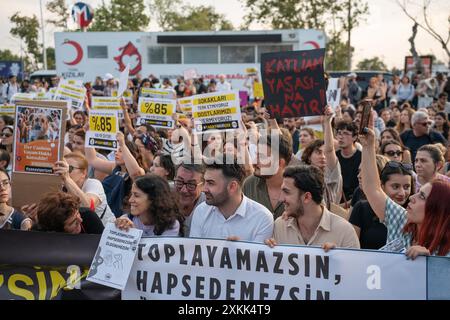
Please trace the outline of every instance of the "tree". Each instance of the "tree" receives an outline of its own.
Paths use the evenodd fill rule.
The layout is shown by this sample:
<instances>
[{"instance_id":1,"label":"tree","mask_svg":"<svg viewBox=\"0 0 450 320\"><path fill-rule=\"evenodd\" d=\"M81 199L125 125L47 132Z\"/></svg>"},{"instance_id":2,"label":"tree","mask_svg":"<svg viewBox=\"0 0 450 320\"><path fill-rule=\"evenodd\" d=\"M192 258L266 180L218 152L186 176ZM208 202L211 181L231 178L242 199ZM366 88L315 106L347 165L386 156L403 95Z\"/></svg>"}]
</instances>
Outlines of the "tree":
<instances>
[{"instance_id":1,"label":"tree","mask_svg":"<svg viewBox=\"0 0 450 320\"><path fill-rule=\"evenodd\" d=\"M182 6L181 0L169 1L171 0L152 0L149 4L154 17L160 27L165 31L207 31L232 30L233 26L231 22L227 20L225 16L216 12L212 6L191 6ZM180 8L182 13L180 13L176 8Z\"/></svg>"},{"instance_id":2,"label":"tree","mask_svg":"<svg viewBox=\"0 0 450 320\"><path fill-rule=\"evenodd\" d=\"M326 57L325 61L326 65L326 70L331 71L341 71L348 70L348 51L347 44L341 40L339 35L336 34L331 37L327 43ZM352 52L355 50L352 46Z\"/></svg>"},{"instance_id":3,"label":"tree","mask_svg":"<svg viewBox=\"0 0 450 320\"><path fill-rule=\"evenodd\" d=\"M55 17L51 19L47 19L46 22L64 30L68 30L68 21L70 18L70 12L65 0L52 0L48 2L47 1L46 7L48 11L52 13Z\"/></svg>"},{"instance_id":4,"label":"tree","mask_svg":"<svg viewBox=\"0 0 450 320\"><path fill-rule=\"evenodd\" d=\"M360 70L370 70L383 71L387 71L388 69L385 63L377 57L374 57L369 59L365 59L361 61L357 64L357 68Z\"/></svg>"},{"instance_id":5,"label":"tree","mask_svg":"<svg viewBox=\"0 0 450 320\"><path fill-rule=\"evenodd\" d=\"M56 69L55 56L55 48L51 47L47 47L46 49L47 61L47 66L48 70L51 70ZM42 62L43 59L42 50L39 58Z\"/></svg>"},{"instance_id":6,"label":"tree","mask_svg":"<svg viewBox=\"0 0 450 320\"><path fill-rule=\"evenodd\" d=\"M274 29L315 29L322 30L331 35L329 38L336 42L339 37L335 35L346 32L348 36L347 43L347 68L351 69L351 54L353 50L351 46L351 33L359 24L368 12L368 6L365 1L343 0L286 0L282 1L276 0L243 0L249 12L245 17L247 26L254 22L262 23L268 25ZM329 29L332 24L333 30Z\"/></svg>"},{"instance_id":7,"label":"tree","mask_svg":"<svg viewBox=\"0 0 450 320\"><path fill-rule=\"evenodd\" d=\"M38 42L38 37L39 23L37 18L34 14L32 17L20 16L18 11L10 18L10 22L14 25L10 30L11 35L21 39L25 42L26 46L26 52L30 59L32 64L32 67L36 68L41 56L41 47Z\"/></svg>"},{"instance_id":8,"label":"tree","mask_svg":"<svg viewBox=\"0 0 450 320\"><path fill-rule=\"evenodd\" d=\"M408 12L407 3L409 1L403 0L397 0L397 3L406 15L419 27L425 31L429 34L436 40L440 43L443 49L446 53L449 59L449 66L450 64L450 50L449 46L450 36L450 14L448 20L449 26L449 30L448 34L444 36L440 35L432 25L430 21L430 18L427 11L430 6L431 0L423 0L422 3L423 3L422 8L423 20L415 16L409 11Z\"/></svg>"},{"instance_id":9,"label":"tree","mask_svg":"<svg viewBox=\"0 0 450 320\"><path fill-rule=\"evenodd\" d=\"M12 53L9 49L4 49L6 50L0 50L0 61L5 60L21 60L19 56Z\"/></svg>"},{"instance_id":10,"label":"tree","mask_svg":"<svg viewBox=\"0 0 450 320\"><path fill-rule=\"evenodd\" d=\"M94 10L95 12L94 18L92 26L87 30L92 31L145 31L150 21L150 17L145 12L145 5L143 0L111 0L111 4L107 5L102 0L102 4Z\"/></svg>"}]
</instances>

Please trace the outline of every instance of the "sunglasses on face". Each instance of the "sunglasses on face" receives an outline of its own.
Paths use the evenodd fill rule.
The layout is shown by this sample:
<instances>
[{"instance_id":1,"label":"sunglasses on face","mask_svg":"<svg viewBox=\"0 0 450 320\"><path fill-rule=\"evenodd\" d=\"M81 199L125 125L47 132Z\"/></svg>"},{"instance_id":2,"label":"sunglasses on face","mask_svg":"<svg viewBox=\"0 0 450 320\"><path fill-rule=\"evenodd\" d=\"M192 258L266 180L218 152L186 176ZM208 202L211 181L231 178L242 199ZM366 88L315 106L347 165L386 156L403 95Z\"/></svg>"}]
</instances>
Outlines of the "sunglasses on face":
<instances>
[{"instance_id":1,"label":"sunglasses on face","mask_svg":"<svg viewBox=\"0 0 450 320\"><path fill-rule=\"evenodd\" d=\"M12 136L12 134L10 133L0 133L0 136L3 137L7 137L7 138Z\"/></svg>"},{"instance_id":2,"label":"sunglasses on face","mask_svg":"<svg viewBox=\"0 0 450 320\"><path fill-rule=\"evenodd\" d=\"M73 165L69 165L69 173L73 173L71 172L75 169L81 169L83 168L72 166Z\"/></svg>"},{"instance_id":3,"label":"sunglasses on face","mask_svg":"<svg viewBox=\"0 0 450 320\"><path fill-rule=\"evenodd\" d=\"M399 156L403 154L403 152L401 151L386 151L385 154L391 157L395 156Z\"/></svg>"}]
</instances>

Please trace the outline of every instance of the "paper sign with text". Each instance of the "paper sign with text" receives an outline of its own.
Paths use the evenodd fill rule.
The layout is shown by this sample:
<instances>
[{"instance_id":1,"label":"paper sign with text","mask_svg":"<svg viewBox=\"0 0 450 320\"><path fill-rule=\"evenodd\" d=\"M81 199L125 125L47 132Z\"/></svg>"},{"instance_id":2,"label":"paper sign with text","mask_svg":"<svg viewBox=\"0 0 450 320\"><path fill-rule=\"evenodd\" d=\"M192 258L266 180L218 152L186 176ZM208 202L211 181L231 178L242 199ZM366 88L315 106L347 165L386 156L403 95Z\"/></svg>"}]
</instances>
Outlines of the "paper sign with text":
<instances>
[{"instance_id":1,"label":"paper sign with text","mask_svg":"<svg viewBox=\"0 0 450 320\"><path fill-rule=\"evenodd\" d=\"M125 103L129 105L133 103L133 94L132 90L125 90L122 95L125 101ZM117 97L118 95L118 90L112 90L112 97Z\"/></svg>"},{"instance_id":2,"label":"paper sign with text","mask_svg":"<svg viewBox=\"0 0 450 320\"><path fill-rule=\"evenodd\" d=\"M119 119L123 119L123 113L122 109L120 105L120 98L114 97L103 97L99 96L95 97L93 95L92 100L92 109L97 110L117 110Z\"/></svg>"},{"instance_id":3,"label":"paper sign with text","mask_svg":"<svg viewBox=\"0 0 450 320\"><path fill-rule=\"evenodd\" d=\"M0 104L0 115L6 115L12 117L14 117L15 113L16 106L13 104Z\"/></svg>"},{"instance_id":4,"label":"paper sign with text","mask_svg":"<svg viewBox=\"0 0 450 320\"><path fill-rule=\"evenodd\" d=\"M73 110L78 110L82 109L84 102L86 93L86 89L84 86L80 85L74 80L66 80L64 79L60 81L53 98L56 100L67 100L71 101L70 106Z\"/></svg>"},{"instance_id":5,"label":"paper sign with text","mask_svg":"<svg viewBox=\"0 0 450 320\"><path fill-rule=\"evenodd\" d=\"M176 92L172 89L166 89L146 88L141 88L140 95L138 96L143 97L161 99L176 99Z\"/></svg>"},{"instance_id":6,"label":"paper sign with text","mask_svg":"<svg viewBox=\"0 0 450 320\"><path fill-rule=\"evenodd\" d=\"M261 69L265 103L272 118L287 118L322 115L326 104L326 98L324 72L323 66L325 49L316 49L316 50L267 53L261 55Z\"/></svg>"},{"instance_id":7,"label":"paper sign with text","mask_svg":"<svg viewBox=\"0 0 450 320\"><path fill-rule=\"evenodd\" d=\"M184 77L185 80L194 79L198 78L198 77L196 69L192 68L187 70L186 69L183 73Z\"/></svg>"},{"instance_id":8,"label":"paper sign with text","mask_svg":"<svg viewBox=\"0 0 450 320\"><path fill-rule=\"evenodd\" d=\"M327 102L332 108L334 111L339 106L340 102L341 90L338 86L339 79L337 78L331 78L328 80L327 97Z\"/></svg>"},{"instance_id":9,"label":"paper sign with text","mask_svg":"<svg viewBox=\"0 0 450 320\"><path fill-rule=\"evenodd\" d=\"M137 250L140 239L142 235L142 230L132 228L127 231L123 231L115 227L114 223L108 223L105 227L88 274L87 280L93 282L121 290L125 288Z\"/></svg>"},{"instance_id":10,"label":"paper sign with text","mask_svg":"<svg viewBox=\"0 0 450 320\"><path fill-rule=\"evenodd\" d=\"M166 99L144 98L140 97L138 105L138 111L140 118L138 123L143 124L147 124L151 125L156 128L174 129L175 125L175 122L172 115L176 112L176 100L170 99Z\"/></svg>"},{"instance_id":11,"label":"paper sign with text","mask_svg":"<svg viewBox=\"0 0 450 320\"><path fill-rule=\"evenodd\" d=\"M193 107L194 129L196 133L219 131L226 131L240 129L241 113L239 91L235 90L233 91L221 92L217 92L193 96Z\"/></svg>"},{"instance_id":12,"label":"paper sign with text","mask_svg":"<svg viewBox=\"0 0 450 320\"><path fill-rule=\"evenodd\" d=\"M100 149L113 150L117 150L118 144L116 135L119 129L118 126L118 110L91 110L89 114L89 131L86 132L85 147L91 147Z\"/></svg>"},{"instance_id":13,"label":"paper sign with text","mask_svg":"<svg viewBox=\"0 0 450 320\"><path fill-rule=\"evenodd\" d=\"M15 93L11 98L11 103L15 103L17 101L26 101L33 100L36 98L36 94L34 93Z\"/></svg>"},{"instance_id":14,"label":"paper sign with text","mask_svg":"<svg viewBox=\"0 0 450 320\"><path fill-rule=\"evenodd\" d=\"M183 98L177 99L177 102L180 108L180 111L185 114L190 113L192 113L192 109L193 101L192 97L187 97Z\"/></svg>"}]
</instances>

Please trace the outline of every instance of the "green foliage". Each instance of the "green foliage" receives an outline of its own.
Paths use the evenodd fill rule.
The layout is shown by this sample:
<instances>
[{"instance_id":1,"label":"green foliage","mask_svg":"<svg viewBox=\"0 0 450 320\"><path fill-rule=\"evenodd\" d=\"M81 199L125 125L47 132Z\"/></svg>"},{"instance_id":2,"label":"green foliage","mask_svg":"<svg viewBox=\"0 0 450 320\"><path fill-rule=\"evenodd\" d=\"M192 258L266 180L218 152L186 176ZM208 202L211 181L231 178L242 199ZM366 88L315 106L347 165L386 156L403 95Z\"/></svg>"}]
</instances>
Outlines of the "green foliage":
<instances>
[{"instance_id":1,"label":"green foliage","mask_svg":"<svg viewBox=\"0 0 450 320\"><path fill-rule=\"evenodd\" d=\"M41 53L41 45L39 45L38 40L39 25L37 17L34 14L32 17L20 16L18 11L10 18L10 22L14 25L13 26L10 31L11 35L18 38L23 40L26 45L26 50L27 54L31 61L33 67L37 67Z\"/></svg>"},{"instance_id":2,"label":"green foliage","mask_svg":"<svg viewBox=\"0 0 450 320\"><path fill-rule=\"evenodd\" d=\"M374 57L369 59L365 59L361 61L357 64L357 69L362 70L370 70L383 71L387 71L388 69L385 63L378 57Z\"/></svg>"},{"instance_id":3,"label":"green foliage","mask_svg":"<svg viewBox=\"0 0 450 320\"><path fill-rule=\"evenodd\" d=\"M335 35L328 40L326 50L325 68L329 71L341 71L348 70L347 61L348 57L347 44L341 41L339 35ZM354 48L352 46L352 52L354 52Z\"/></svg>"},{"instance_id":4,"label":"green foliage","mask_svg":"<svg viewBox=\"0 0 450 320\"><path fill-rule=\"evenodd\" d=\"M12 53L9 49L4 49L6 50L0 50L0 61L5 60L20 60L20 57L17 55Z\"/></svg>"},{"instance_id":5,"label":"green foliage","mask_svg":"<svg viewBox=\"0 0 450 320\"><path fill-rule=\"evenodd\" d=\"M55 48L51 47L47 47L46 49L47 61L47 69L50 70L56 69L55 56ZM43 61L43 59L42 50L41 53L39 56L39 60L42 61Z\"/></svg>"},{"instance_id":6,"label":"green foliage","mask_svg":"<svg viewBox=\"0 0 450 320\"><path fill-rule=\"evenodd\" d=\"M67 32L68 28L68 21L70 18L70 12L65 0L52 0L46 3L46 9L54 15L54 18L50 19L47 19L46 22L53 25L58 28L60 28Z\"/></svg>"},{"instance_id":7,"label":"green foliage","mask_svg":"<svg viewBox=\"0 0 450 320\"><path fill-rule=\"evenodd\" d=\"M231 22L226 19L224 15L217 13L212 6L206 6L202 5L198 6L183 6L181 0L177 0L173 1L169 0L152 0L150 3L150 8L156 21L161 29L165 31L208 31L233 30L233 26Z\"/></svg>"},{"instance_id":8,"label":"green foliage","mask_svg":"<svg viewBox=\"0 0 450 320\"><path fill-rule=\"evenodd\" d=\"M150 21L150 17L145 12L145 5L143 0L111 0L111 3L107 6L103 0L101 5L94 10L94 18L91 27L89 27L89 31L145 31Z\"/></svg>"}]
</instances>

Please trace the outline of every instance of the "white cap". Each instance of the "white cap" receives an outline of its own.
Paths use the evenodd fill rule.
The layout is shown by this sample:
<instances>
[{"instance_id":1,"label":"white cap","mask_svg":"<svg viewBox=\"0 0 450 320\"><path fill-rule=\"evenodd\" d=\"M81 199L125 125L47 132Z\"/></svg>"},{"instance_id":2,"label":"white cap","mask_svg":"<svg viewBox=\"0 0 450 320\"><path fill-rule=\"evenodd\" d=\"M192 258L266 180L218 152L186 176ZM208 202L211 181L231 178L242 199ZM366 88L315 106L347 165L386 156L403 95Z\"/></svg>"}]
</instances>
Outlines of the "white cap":
<instances>
[{"instance_id":1,"label":"white cap","mask_svg":"<svg viewBox=\"0 0 450 320\"><path fill-rule=\"evenodd\" d=\"M106 73L104 77L103 76L103 81L107 81L113 79L114 79L113 75L109 73Z\"/></svg>"},{"instance_id":2,"label":"white cap","mask_svg":"<svg viewBox=\"0 0 450 320\"><path fill-rule=\"evenodd\" d=\"M355 77L357 77L356 73L353 72L347 75L347 77L357 78Z\"/></svg>"}]
</instances>

